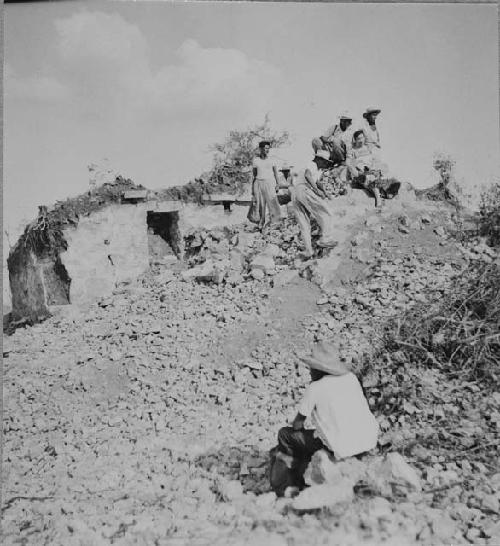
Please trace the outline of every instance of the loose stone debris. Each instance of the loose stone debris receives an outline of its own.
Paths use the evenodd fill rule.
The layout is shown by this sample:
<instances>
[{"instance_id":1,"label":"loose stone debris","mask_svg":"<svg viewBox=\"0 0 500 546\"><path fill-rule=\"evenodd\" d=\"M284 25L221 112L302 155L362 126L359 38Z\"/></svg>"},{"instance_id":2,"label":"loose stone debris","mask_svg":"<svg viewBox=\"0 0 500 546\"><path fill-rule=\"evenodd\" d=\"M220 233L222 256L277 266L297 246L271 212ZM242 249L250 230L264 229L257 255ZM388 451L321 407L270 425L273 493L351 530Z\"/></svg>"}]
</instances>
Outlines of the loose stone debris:
<instances>
[{"instance_id":1,"label":"loose stone debris","mask_svg":"<svg viewBox=\"0 0 500 546\"><path fill-rule=\"evenodd\" d=\"M498 444L500 401L498 394L480 395L478 385L445 380L435 369L419 376L402 357L396 372L384 362L362 378L372 410L376 415L382 431L377 452L341 461L332 460L325 451L316 453L306 473L307 488L295 498L277 499L268 484L268 451L275 443L278 429L293 418L296 405L310 377L298 357L313 340L336 339L343 358L358 368L377 346L377 325L411 306L436 302L471 260L499 260L487 245L464 248L446 236L450 227L438 207L397 209L397 203L379 213L352 219L339 232L339 246L306 262L296 259L301 246L297 227L290 219L264 236L245 226L193 233L186 246L187 263L166 269L160 263L139 280L118 286L113 295L86 307L60 306L49 320L6 337L4 348L3 530L5 543L66 545L219 544L496 544L500 543ZM462 452L440 447L454 435L461 435ZM478 439L491 447L491 457L469 448Z\"/></svg>"}]
</instances>

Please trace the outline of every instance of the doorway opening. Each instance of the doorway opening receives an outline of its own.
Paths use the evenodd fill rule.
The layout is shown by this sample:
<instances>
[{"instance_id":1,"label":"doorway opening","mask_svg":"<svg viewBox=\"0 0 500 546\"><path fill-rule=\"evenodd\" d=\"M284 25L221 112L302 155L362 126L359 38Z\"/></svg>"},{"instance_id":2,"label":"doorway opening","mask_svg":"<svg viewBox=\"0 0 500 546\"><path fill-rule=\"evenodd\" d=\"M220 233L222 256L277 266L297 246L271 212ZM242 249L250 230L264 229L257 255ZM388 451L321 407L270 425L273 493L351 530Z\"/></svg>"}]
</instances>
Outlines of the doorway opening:
<instances>
[{"instance_id":1,"label":"doorway opening","mask_svg":"<svg viewBox=\"0 0 500 546\"><path fill-rule=\"evenodd\" d=\"M174 255L179 259L182 257L182 239L179 227L179 211L163 212L147 211L148 238L149 252L151 257L156 258L161 258Z\"/></svg>"}]
</instances>

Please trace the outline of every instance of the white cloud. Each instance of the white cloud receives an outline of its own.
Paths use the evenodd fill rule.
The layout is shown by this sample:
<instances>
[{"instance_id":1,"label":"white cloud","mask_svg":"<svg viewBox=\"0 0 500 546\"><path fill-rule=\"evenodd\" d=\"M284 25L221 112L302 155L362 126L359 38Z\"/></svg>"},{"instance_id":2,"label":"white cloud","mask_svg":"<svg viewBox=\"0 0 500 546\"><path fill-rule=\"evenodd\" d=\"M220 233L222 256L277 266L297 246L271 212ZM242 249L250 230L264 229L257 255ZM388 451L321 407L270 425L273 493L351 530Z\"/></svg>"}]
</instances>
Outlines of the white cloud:
<instances>
[{"instance_id":1,"label":"white cloud","mask_svg":"<svg viewBox=\"0 0 500 546\"><path fill-rule=\"evenodd\" d=\"M15 73L10 65L6 63L4 71L5 94L6 98L30 100L45 102L57 102L67 99L69 92L67 87L55 79L49 76L19 77Z\"/></svg>"},{"instance_id":2,"label":"white cloud","mask_svg":"<svg viewBox=\"0 0 500 546\"><path fill-rule=\"evenodd\" d=\"M269 63L251 58L237 49L204 48L194 40L188 38L175 53L175 63L163 65L153 71L150 63L148 45L139 28L123 19L120 15L97 12L81 12L68 18L56 20L61 78L71 86L74 92L83 102L86 111L93 110L104 115L108 113L125 112L129 118L135 116L179 120L183 117L210 118L223 118L240 121L265 113L267 106L281 86L281 73Z\"/></svg>"}]
</instances>

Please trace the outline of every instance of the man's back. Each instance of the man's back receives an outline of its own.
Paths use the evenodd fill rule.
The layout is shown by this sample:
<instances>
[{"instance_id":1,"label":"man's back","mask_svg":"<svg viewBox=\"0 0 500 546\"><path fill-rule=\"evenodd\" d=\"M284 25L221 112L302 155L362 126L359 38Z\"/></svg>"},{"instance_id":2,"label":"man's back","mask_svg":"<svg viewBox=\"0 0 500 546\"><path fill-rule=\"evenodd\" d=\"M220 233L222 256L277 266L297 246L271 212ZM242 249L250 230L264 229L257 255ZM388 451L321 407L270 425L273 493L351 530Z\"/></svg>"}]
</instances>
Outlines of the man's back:
<instances>
[{"instance_id":1,"label":"man's back","mask_svg":"<svg viewBox=\"0 0 500 546\"><path fill-rule=\"evenodd\" d=\"M377 445L378 425L369 408L358 380L354 374L350 373L340 376L328 375L308 386L299 410L302 415L311 416L311 423L316 429L316 433L326 446L334 452L337 457L345 457L368 451Z\"/></svg>"}]
</instances>

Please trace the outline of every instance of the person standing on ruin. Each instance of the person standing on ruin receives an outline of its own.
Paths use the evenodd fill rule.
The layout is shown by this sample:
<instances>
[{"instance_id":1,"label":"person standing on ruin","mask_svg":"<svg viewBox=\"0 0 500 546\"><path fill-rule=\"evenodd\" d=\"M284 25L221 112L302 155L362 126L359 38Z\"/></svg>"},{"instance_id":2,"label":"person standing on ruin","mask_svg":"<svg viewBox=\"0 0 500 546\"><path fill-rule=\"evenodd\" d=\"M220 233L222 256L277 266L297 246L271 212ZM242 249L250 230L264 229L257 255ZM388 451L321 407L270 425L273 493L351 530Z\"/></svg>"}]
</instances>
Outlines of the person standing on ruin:
<instances>
[{"instance_id":1,"label":"person standing on ruin","mask_svg":"<svg viewBox=\"0 0 500 546\"><path fill-rule=\"evenodd\" d=\"M303 258L308 259L313 256L313 252L311 236L311 218L317 222L321 231L321 237L317 242L318 246L326 248L335 246L338 242L333 239L332 229L333 225L332 212L328 204L328 197L318 183L323 171L332 167L333 163L329 158L329 152L325 150L318 150L313 161L310 165L293 176L290 190L292 207L296 218L299 225L304 246Z\"/></svg>"},{"instance_id":2,"label":"person standing on ruin","mask_svg":"<svg viewBox=\"0 0 500 546\"><path fill-rule=\"evenodd\" d=\"M330 155L329 159L336 165L340 165L344 163L351 145L352 137L351 124L352 126L352 116L345 111L340 114L338 123L329 127L322 136L312 140L312 146L315 153L319 150L325 150L329 151Z\"/></svg>"},{"instance_id":3,"label":"person standing on ruin","mask_svg":"<svg viewBox=\"0 0 500 546\"><path fill-rule=\"evenodd\" d=\"M252 163L253 172L252 193L254 203L252 204L258 216L258 224L261 231L266 227L278 223L281 219L281 212L277 194L277 189L280 183L278 171L275 161L269 157L271 142L263 140L259 144L259 155L255 157ZM267 210L270 218L266 218Z\"/></svg>"}]
</instances>

